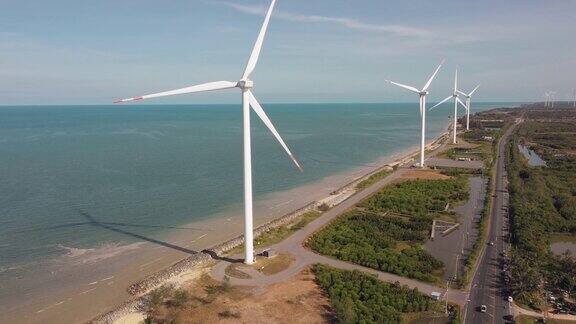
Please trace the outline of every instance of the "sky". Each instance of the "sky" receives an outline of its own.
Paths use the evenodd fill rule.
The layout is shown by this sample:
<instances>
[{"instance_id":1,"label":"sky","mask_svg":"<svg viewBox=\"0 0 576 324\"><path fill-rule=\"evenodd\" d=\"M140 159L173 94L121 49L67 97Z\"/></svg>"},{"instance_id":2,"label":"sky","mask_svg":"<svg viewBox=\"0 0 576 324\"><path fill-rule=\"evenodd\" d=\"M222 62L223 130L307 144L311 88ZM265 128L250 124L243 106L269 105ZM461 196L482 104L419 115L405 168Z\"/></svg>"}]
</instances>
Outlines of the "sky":
<instances>
[{"instance_id":1,"label":"sky","mask_svg":"<svg viewBox=\"0 0 576 324\"><path fill-rule=\"evenodd\" d=\"M440 61L445 59L445 63L430 91L430 101L441 100L451 93L455 69L459 68L461 89L466 92L481 83L476 101L528 101L543 100L544 91L556 91L558 100L568 98L576 87L576 0L484 0L480 1L436 0L389 1L385 0L278 0L259 64L252 78L255 83L254 91L262 103L315 102L410 102L416 100L413 94L387 84L386 79L421 87ZM0 105L55 104L107 104L116 99L184 87L203 82L240 79L263 19L269 0L0 0ZM239 90L190 95L155 100L149 103L234 103L240 100Z\"/></svg>"}]
</instances>

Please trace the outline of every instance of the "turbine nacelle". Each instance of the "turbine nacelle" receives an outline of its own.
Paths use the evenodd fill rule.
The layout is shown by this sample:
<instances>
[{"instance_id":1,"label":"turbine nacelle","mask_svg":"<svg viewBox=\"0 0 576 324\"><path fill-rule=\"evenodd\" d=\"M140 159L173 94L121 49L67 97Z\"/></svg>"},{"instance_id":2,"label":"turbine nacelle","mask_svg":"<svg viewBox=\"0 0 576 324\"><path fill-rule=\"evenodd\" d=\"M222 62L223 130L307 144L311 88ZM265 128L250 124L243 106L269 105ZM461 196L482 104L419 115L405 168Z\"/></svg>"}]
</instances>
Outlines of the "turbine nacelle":
<instances>
[{"instance_id":1,"label":"turbine nacelle","mask_svg":"<svg viewBox=\"0 0 576 324\"><path fill-rule=\"evenodd\" d=\"M253 81L249 80L239 80L236 86L241 89L244 90L248 90L253 89L254 85Z\"/></svg>"}]
</instances>

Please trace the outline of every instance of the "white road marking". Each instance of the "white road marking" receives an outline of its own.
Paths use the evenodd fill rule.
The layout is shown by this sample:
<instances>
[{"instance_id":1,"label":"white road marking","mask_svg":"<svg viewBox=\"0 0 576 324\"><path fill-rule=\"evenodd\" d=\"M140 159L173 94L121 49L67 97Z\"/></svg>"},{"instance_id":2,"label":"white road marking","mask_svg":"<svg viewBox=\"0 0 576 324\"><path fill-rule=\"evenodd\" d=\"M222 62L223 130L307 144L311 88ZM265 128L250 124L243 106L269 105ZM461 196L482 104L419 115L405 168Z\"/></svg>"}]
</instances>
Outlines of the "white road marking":
<instances>
[{"instance_id":1,"label":"white road marking","mask_svg":"<svg viewBox=\"0 0 576 324\"><path fill-rule=\"evenodd\" d=\"M114 278L114 276L111 276L100 280L101 282L110 280Z\"/></svg>"},{"instance_id":2,"label":"white road marking","mask_svg":"<svg viewBox=\"0 0 576 324\"><path fill-rule=\"evenodd\" d=\"M86 285L94 285L98 284L98 281L94 281L96 282L92 282Z\"/></svg>"},{"instance_id":3,"label":"white road marking","mask_svg":"<svg viewBox=\"0 0 576 324\"><path fill-rule=\"evenodd\" d=\"M199 240L207 236L209 234L204 234L197 239L198 240Z\"/></svg>"},{"instance_id":4,"label":"white road marking","mask_svg":"<svg viewBox=\"0 0 576 324\"><path fill-rule=\"evenodd\" d=\"M64 303L65 303L65 301L61 301L57 303L52 306L58 306Z\"/></svg>"}]
</instances>

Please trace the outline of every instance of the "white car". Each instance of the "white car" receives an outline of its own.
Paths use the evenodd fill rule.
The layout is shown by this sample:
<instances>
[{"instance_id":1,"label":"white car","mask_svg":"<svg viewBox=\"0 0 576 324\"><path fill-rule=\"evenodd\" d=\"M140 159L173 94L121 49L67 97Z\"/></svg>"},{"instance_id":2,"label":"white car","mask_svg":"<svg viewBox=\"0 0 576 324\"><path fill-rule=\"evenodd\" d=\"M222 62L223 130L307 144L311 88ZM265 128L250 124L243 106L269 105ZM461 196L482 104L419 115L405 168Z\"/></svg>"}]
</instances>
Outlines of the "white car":
<instances>
[{"instance_id":1,"label":"white car","mask_svg":"<svg viewBox=\"0 0 576 324\"><path fill-rule=\"evenodd\" d=\"M487 309L487 306L485 305L481 305L480 310L482 313L486 313Z\"/></svg>"},{"instance_id":2,"label":"white car","mask_svg":"<svg viewBox=\"0 0 576 324\"><path fill-rule=\"evenodd\" d=\"M508 302L512 303L513 301L513 297L511 296L508 297Z\"/></svg>"}]
</instances>

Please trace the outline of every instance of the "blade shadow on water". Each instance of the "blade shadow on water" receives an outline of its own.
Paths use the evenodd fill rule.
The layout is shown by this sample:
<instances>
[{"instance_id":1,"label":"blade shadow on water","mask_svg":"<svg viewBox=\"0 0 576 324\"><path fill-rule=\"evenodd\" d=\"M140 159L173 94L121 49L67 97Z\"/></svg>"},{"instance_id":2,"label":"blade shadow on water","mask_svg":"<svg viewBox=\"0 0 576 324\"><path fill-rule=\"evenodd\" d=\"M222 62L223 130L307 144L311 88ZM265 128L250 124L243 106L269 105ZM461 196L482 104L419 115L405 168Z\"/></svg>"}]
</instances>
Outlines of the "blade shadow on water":
<instances>
[{"instance_id":1,"label":"blade shadow on water","mask_svg":"<svg viewBox=\"0 0 576 324\"><path fill-rule=\"evenodd\" d=\"M171 243L152 238L125 230L114 227L113 223L100 222L93 216L89 213L85 211L79 211L80 214L88 220L85 224L103 228L114 232L144 241L145 241L172 249L189 254L197 254L198 251L191 250Z\"/></svg>"},{"instance_id":2,"label":"blade shadow on water","mask_svg":"<svg viewBox=\"0 0 576 324\"><path fill-rule=\"evenodd\" d=\"M104 224L112 226L127 227L146 228L169 229L179 230L202 231L215 231L210 229L191 227L166 226L162 225L158 225L136 224L132 223L110 222L99 222L100 224ZM45 227L41 227L19 231L15 233L31 232L36 231L51 230L72 227L82 226L89 225L94 225L90 222L77 222L73 223L69 223L58 225Z\"/></svg>"}]
</instances>

